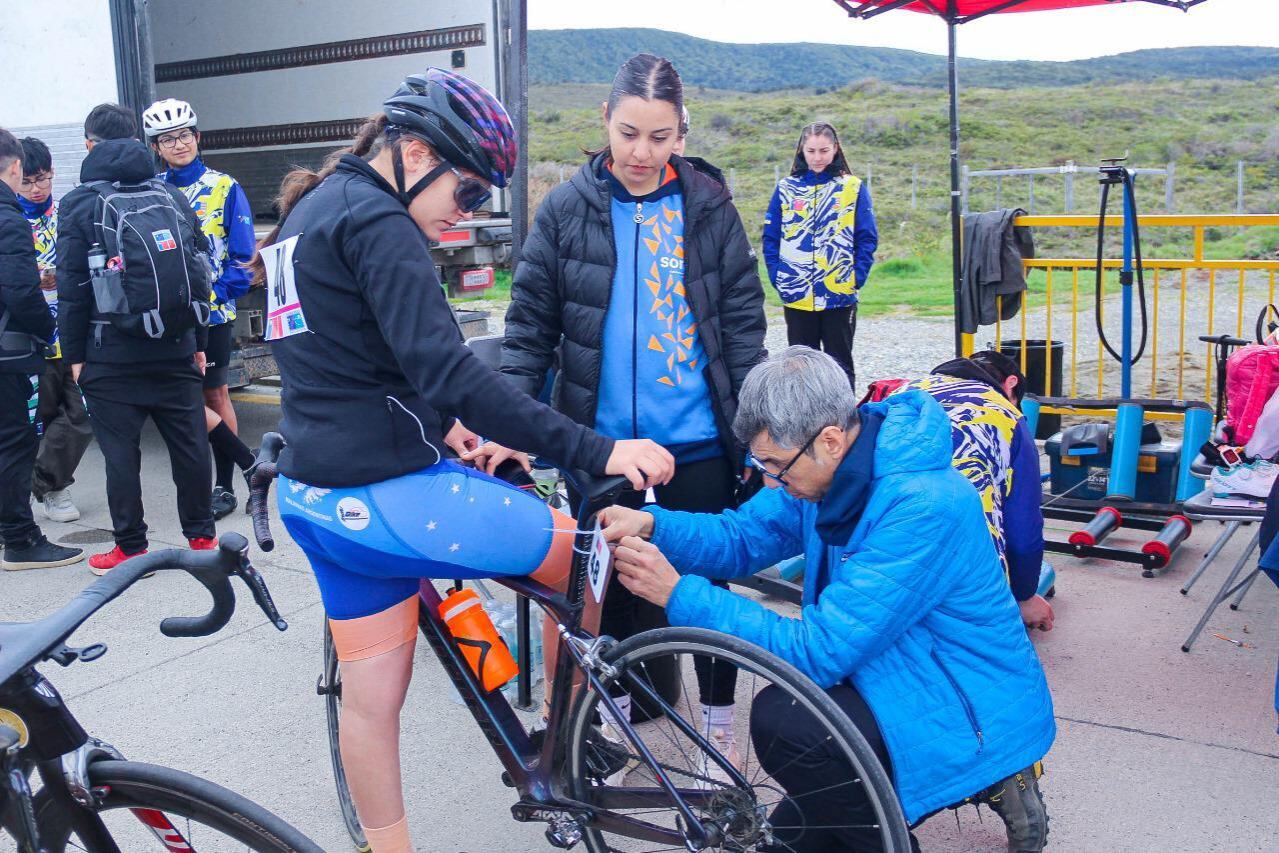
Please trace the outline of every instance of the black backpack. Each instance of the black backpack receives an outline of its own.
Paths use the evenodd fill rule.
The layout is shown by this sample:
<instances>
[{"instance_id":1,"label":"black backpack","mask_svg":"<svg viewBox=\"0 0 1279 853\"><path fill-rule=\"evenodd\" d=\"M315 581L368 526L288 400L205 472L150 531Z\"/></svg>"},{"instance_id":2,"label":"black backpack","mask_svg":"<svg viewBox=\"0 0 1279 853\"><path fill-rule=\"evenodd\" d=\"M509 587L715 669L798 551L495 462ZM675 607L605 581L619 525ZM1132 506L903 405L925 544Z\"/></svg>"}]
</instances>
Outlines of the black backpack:
<instances>
[{"instance_id":1,"label":"black backpack","mask_svg":"<svg viewBox=\"0 0 1279 853\"><path fill-rule=\"evenodd\" d=\"M131 335L156 339L175 336L190 328L208 323L210 308L206 295L209 289L210 268L203 252L198 248L196 232L162 180L151 179L139 184L99 181L84 185L98 195L94 217L96 241L105 253L106 265L96 269L91 256L90 271L97 314L117 329Z\"/></svg>"}]
</instances>

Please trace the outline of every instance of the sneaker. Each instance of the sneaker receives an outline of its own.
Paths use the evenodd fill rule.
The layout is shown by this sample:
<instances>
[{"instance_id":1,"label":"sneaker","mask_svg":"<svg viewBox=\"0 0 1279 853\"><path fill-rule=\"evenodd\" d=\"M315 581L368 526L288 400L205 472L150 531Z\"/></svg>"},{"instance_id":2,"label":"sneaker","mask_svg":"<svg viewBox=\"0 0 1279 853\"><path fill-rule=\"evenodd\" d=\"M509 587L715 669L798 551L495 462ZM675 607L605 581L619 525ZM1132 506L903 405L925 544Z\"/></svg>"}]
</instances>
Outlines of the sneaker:
<instances>
[{"instance_id":1,"label":"sneaker","mask_svg":"<svg viewBox=\"0 0 1279 853\"><path fill-rule=\"evenodd\" d=\"M238 507L238 501L234 493L220 486L216 486L212 493L212 511L214 520L219 520L231 514Z\"/></svg>"},{"instance_id":2,"label":"sneaker","mask_svg":"<svg viewBox=\"0 0 1279 853\"><path fill-rule=\"evenodd\" d=\"M1044 849L1048 835L1048 817L1042 795L1037 783L1035 767L1030 767L1005 779L982 792L978 800L987 804L1004 822L1007 832L1009 853L1041 853Z\"/></svg>"},{"instance_id":3,"label":"sneaker","mask_svg":"<svg viewBox=\"0 0 1279 853\"><path fill-rule=\"evenodd\" d=\"M76 521L82 515L72 501L69 488L60 490L51 490L44 495L42 502L44 513L49 519L56 522L65 523Z\"/></svg>"},{"instance_id":4,"label":"sneaker","mask_svg":"<svg viewBox=\"0 0 1279 853\"><path fill-rule=\"evenodd\" d=\"M198 551L213 550L218 547L218 541L216 537L198 537L187 539L191 550Z\"/></svg>"},{"instance_id":5,"label":"sneaker","mask_svg":"<svg viewBox=\"0 0 1279 853\"><path fill-rule=\"evenodd\" d=\"M147 553L146 549L128 555L117 545L111 551L91 556L88 561L91 572L97 576L103 576L126 560Z\"/></svg>"},{"instance_id":6,"label":"sneaker","mask_svg":"<svg viewBox=\"0 0 1279 853\"><path fill-rule=\"evenodd\" d=\"M83 557L83 550L54 544L48 541L43 535L38 540L24 547L6 546L0 559L0 567L7 571L49 568L64 566L79 562Z\"/></svg>"},{"instance_id":7,"label":"sneaker","mask_svg":"<svg viewBox=\"0 0 1279 853\"><path fill-rule=\"evenodd\" d=\"M1237 465L1230 468L1218 467L1213 469L1210 479L1213 496L1217 498L1242 498L1262 501L1266 500L1279 473L1279 465L1263 460Z\"/></svg>"},{"instance_id":8,"label":"sneaker","mask_svg":"<svg viewBox=\"0 0 1279 853\"><path fill-rule=\"evenodd\" d=\"M588 736L586 758L588 768L600 786L621 787L628 772L639 765L639 758L632 753L631 746L622 734L607 722L598 728L592 727L591 735Z\"/></svg>"},{"instance_id":9,"label":"sneaker","mask_svg":"<svg viewBox=\"0 0 1279 853\"><path fill-rule=\"evenodd\" d=\"M740 771L743 769L742 757L736 743L735 735L731 728L711 727L706 740L732 765ZM709 779L727 786L734 784L731 778L724 768L714 761L703 751L701 758L702 766L701 775L706 778L696 780L699 787L704 789L711 787Z\"/></svg>"}]
</instances>

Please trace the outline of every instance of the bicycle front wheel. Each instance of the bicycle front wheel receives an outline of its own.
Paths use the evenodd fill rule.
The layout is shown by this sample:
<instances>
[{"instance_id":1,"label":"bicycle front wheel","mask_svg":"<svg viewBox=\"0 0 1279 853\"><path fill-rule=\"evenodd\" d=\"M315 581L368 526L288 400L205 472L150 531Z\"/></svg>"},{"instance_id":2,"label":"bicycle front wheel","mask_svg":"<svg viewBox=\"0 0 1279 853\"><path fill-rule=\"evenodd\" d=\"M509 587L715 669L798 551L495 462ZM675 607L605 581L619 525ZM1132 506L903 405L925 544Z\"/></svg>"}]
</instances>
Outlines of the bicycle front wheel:
<instances>
[{"instance_id":1,"label":"bicycle front wheel","mask_svg":"<svg viewBox=\"0 0 1279 853\"><path fill-rule=\"evenodd\" d=\"M41 829L41 845L51 853L70 851L113 853L152 850L198 850L202 853L322 853L322 849L278 817L245 798L212 783L183 772L149 764L104 759L90 764L88 776L97 806L93 811L42 791L37 798L37 822Z\"/></svg>"},{"instance_id":2,"label":"bicycle front wheel","mask_svg":"<svg viewBox=\"0 0 1279 853\"><path fill-rule=\"evenodd\" d=\"M638 634L610 649L604 657L618 672L614 683L633 695L657 696L650 670L674 668L683 680L682 699L667 704L662 717L632 726L636 736L653 757L656 768L601 710L601 695L593 690L582 691L570 715L564 767L571 796L594 806L596 817L582 828L591 853L709 850L770 853L796 850L854 849L906 853L911 850L909 831L891 780L860 730L833 699L797 669L761 648L715 631L671 627ZM697 655L738 667L731 722L705 720L695 702L700 689L692 662ZM701 824L701 839L691 826Z\"/></svg>"}]
</instances>

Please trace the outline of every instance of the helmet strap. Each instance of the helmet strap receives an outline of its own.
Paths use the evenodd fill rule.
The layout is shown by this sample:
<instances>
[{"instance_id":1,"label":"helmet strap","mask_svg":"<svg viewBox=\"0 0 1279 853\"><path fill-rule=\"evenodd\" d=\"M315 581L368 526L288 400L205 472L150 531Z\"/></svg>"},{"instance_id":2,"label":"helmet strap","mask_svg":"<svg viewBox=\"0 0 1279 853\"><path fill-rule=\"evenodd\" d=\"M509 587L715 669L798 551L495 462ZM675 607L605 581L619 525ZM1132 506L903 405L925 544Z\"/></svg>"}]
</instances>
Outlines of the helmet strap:
<instances>
[{"instance_id":1,"label":"helmet strap","mask_svg":"<svg viewBox=\"0 0 1279 853\"><path fill-rule=\"evenodd\" d=\"M405 174L401 148L397 143L392 148L392 162L396 183L396 189L398 197L405 206L409 206L416 197L441 176L453 168L446 162L442 162L420 179L409 189L405 190Z\"/></svg>"}]
</instances>

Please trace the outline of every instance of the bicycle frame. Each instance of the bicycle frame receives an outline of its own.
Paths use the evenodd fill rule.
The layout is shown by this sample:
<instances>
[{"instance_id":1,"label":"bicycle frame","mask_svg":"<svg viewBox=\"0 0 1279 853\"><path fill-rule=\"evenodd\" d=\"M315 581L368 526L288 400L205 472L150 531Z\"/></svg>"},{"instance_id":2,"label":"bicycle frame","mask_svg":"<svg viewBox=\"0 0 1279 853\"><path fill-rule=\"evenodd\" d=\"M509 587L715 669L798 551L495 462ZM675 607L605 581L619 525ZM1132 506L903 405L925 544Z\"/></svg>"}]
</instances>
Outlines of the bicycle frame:
<instances>
[{"instance_id":1,"label":"bicycle frame","mask_svg":"<svg viewBox=\"0 0 1279 853\"><path fill-rule=\"evenodd\" d=\"M701 849L713 842L712 835L691 808L708 805L715 792L694 788L677 788L609 695L606 682L612 669L598 657L612 643L608 637L595 637L581 629L593 532L590 522L612 493L584 501L579 515L567 596L527 577L498 578L494 581L534 601L558 627L560 652L553 677L548 729L540 751L536 750L524 727L501 690L484 691L439 614L442 598L432 579L420 582L419 628L505 769L506 778L522 797L511 809L516 821L544 821L551 824L548 834L568 821L583 819L602 830L654 842ZM589 687L597 692L623 734L659 783L659 787L618 789L602 792L600 804L576 801L560 792L555 759L562 751L575 692ZM686 722L648 684L635 682L683 733L709 753L737 785L748 784L740 771L717 752L697 730ZM682 816L686 830L682 833L616 813L611 809L643 807L672 800ZM583 673L586 681L574 690L575 673Z\"/></svg>"}]
</instances>

